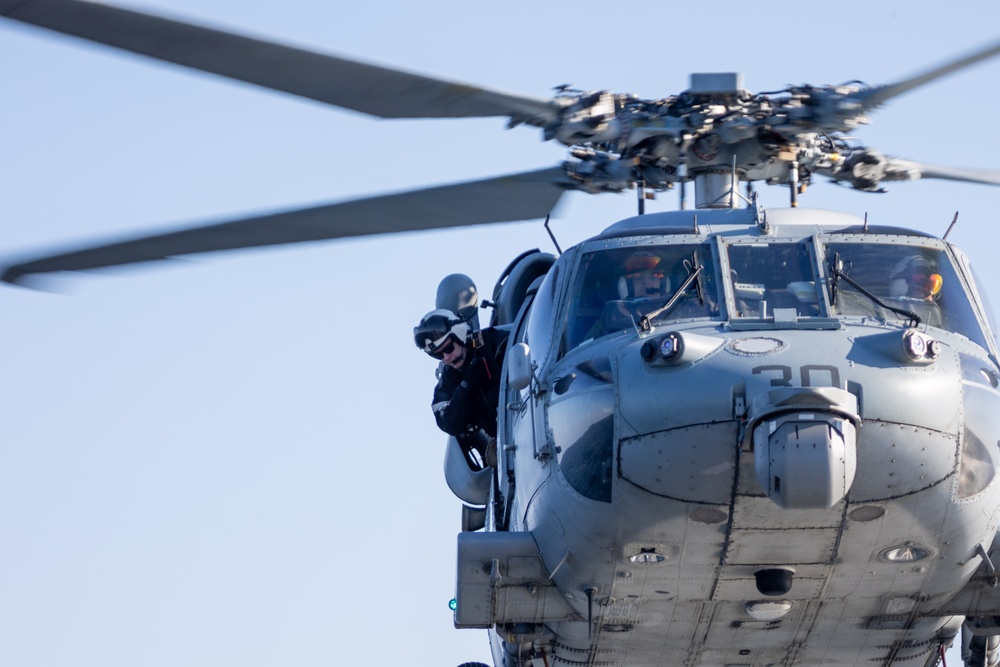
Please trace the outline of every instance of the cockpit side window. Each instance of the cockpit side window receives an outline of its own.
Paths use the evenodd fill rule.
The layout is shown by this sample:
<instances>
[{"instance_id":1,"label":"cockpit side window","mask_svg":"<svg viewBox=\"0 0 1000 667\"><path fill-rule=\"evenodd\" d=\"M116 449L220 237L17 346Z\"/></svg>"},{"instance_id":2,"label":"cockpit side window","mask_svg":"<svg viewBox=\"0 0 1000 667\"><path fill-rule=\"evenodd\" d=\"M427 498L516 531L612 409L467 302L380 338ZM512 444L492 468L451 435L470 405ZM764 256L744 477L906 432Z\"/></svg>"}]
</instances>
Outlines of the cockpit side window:
<instances>
[{"instance_id":1,"label":"cockpit side window","mask_svg":"<svg viewBox=\"0 0 1000 667\"><path fill-rule=\"evenodd\" d=\"M625 331L635 331L636 325L646 316L654 326L668 321L719 316L719 301L715 266L710 245L701 243L682 243L665 245L631 245L583 253L571 293L563 350L570 350L589 340Z\"/></svg>"},{"instance_id":2,"label":"cockpit side window","mask_svg":"<svg viewBox=\"0 0 1000 667\"><path fill-rule=\"evenodd\" d=\"M925 325L942 328L965 336L983 347L988 346L964 283L947 253L939 248L900 243L880 242L855 243L827 243L825 260L833 289L831 299L834 313L841 316L866 316L905 323L912 313ZM836 267L850 280L838 279L831 270Z\"/></svg>"},{"instance_id":3,"label":"cockpit side window","mask_svg":"<svg viewBox=\"0 0 1000 667\"><path fill-rule=\"evenodd\" d=\"M768 243L736 243L728 246L729 269L736 309L735 317L768 319L776 309L794 309L798 317L814 317L820 315L820 303L816 286L810 245L806 242L772 242Z\"/></svg>"},{"instance_id":4,"label":"cockpit side window","mask_svg":"<svg viewBox=\"0 0 1000 667\"><path fill-rule=\"evenodd\" d=\"M994 340L1000 343L1000 338L998 338L998 333L996 317L986 291L981 287L984 283L972 265L968 264L969 269L972 274L977 292L984 309Z\"/></svg>"},{"instance_id":5,"label":"cockpit side window","mask_svg":"<svg viewBox=\"0 0 1000 667\"><path fill-rule=\"evenodd\" d=\"M548 272L542 280L538 288L528 316L526 341L529 347L531 360L541 369L545 364L552 341L554 322L555 291L558 280L560 264L556 264Z\"/></svg>"}]
</instances>

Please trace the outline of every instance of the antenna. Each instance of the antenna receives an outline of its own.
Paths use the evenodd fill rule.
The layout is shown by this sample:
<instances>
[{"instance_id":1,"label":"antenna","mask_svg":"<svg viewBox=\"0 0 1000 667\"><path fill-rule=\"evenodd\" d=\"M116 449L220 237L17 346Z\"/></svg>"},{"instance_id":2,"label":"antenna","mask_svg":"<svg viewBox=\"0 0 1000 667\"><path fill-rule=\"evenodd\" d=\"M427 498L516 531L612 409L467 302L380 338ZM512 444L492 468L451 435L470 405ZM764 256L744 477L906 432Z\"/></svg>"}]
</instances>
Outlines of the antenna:
<instances>
[{"instance_id":1,"label":"antenna","mask_svg":"<svg viewBox=\"0 0 1000 667\"><path fill-rule=\"evenodd\" d=\"M562 250L551 229L549 224L550 222L550 214L547 214L545 219L544 226L558 253L560 255L562 254Z\"/></svg>"},{"instance_id":2,"label":"antenna","mask_svg":"<svg viewBox=\"0 0 1000 667\"><path fill-rule=\"evenodd\" d=\"M954 227L957 222L959 213L957 210L954 215L953 219L941 240L946 240L948 236Z\"/></svg>"},{"instance_id":3,"label":"antenna","mask_svg":"<svg viewBox=\"0 0 1000 667\"><path fill-rule=\"evenodd\" d=\"M592 636L593 620L593 597L597 590L595 586L589 586L584 589L588 602L588 637Z\"/></svg>"}]
</instances>

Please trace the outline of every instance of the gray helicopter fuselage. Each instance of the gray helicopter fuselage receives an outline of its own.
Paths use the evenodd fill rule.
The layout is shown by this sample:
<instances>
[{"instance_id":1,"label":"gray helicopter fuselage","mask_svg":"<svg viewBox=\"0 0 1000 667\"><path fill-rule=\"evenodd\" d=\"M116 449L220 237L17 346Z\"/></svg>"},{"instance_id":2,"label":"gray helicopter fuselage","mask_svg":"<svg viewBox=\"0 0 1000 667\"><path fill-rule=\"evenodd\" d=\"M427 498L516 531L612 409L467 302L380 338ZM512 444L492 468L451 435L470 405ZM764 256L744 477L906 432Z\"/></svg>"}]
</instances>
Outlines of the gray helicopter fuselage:
<instances>
[{"instance_id":1,"label":"gray helicopter fuselage","mask_svg":"<svg viewBox=\"0 0 1000 667\"><path fill-rule=\"evenodd\" d=\"M967 616L988 618L1000 608L988 595L970 592L983 571L1000 516L1000 400L996 346L989 315L964 254L944 241L903 229L867 228L857 218L827 211L747 209L654 214L627 219L560 256L513 328L499 430L500 468L487 531L460 537L457 626L492 628L496 664L759 665L806 663L814 665L933 664ZM655 256L663 295L628 298L623 292L623 267L638 250ZM907 294L898 273L929 273L930 296Z\"/></svg>"}]
</instances>

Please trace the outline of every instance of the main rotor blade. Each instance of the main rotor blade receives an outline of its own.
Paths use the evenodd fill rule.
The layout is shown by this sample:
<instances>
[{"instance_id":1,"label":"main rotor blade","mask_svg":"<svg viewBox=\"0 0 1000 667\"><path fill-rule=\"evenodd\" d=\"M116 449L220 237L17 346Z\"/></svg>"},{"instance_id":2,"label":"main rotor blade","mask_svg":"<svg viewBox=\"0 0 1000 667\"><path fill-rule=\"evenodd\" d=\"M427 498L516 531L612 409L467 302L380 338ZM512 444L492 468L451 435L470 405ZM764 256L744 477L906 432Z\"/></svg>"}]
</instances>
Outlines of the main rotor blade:
<instances>
[{"instance_id":1,"label":"main rotor blade","mask_svg":"<svg viewBox=\"0 0 1000 667\"><path fill-rule=\"evenodd\" d=\"M165 259L178 255L410 231L426 230L541 218L549 214L571 183L561 167L542 170L281 212L100 245L24 261L7 267L0 280L16 284L29 274L90 269Z\"/></svg>"},{"instance_id":2,"label":"main rotor blade","mask_svg":"<svg viewBox=\"0 0 1000 667\"><path fill-rule=\"evenodd\" d=\"M38 26L188 67L384 118L428 118L514 116L543 125L557 116L551 100L448 81L266 41L110 5L78 0L0 0L0 15Z\"/></svg>"},{"instance_id":3,"label":"main rotor blade","mask_svg":"<svg viewBox=\"0 0 1000 667\"><path fill-rule=\"evenodd\" d=\"M897 96L942 77L1000 54L1000 41L966 56L939 66L923 73L895 83L883 85L854 93L848 96L862 103L865 109L871 109Z\"/></svg>"},{"instance_id":4,"label":"main rotor blade","mask_svg":"<svg viewBox=\"0 0 1000 667\"><path fill-rule=\"evenodd\" d=\"M990 170L970 168L951 167L925 164L899 158L893 158L887 162L887 171L890 175L895 172L904 172L912 174L919 174L919 178L941 179L990 185L1000 186L1000 170Z\"/></svg>"}]
</instances>

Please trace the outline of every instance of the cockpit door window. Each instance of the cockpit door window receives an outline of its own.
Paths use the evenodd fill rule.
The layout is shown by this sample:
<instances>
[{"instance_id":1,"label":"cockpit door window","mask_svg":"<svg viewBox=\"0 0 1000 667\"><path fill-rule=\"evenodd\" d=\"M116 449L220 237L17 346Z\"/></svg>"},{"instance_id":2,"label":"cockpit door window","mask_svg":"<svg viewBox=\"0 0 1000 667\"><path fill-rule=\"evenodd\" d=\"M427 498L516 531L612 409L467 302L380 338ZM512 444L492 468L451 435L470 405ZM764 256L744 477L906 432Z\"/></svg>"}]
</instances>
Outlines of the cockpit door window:
<instances>
[{"instance_id":1,"label":"cockpit door window","mask_svg":"<svg viewBox=\"0 0 1000 667\"><path fill-rule=\"evenodd\" d=\"M971 299L970 289L943 248L894 242L890 239L884 242L871 241L827 243L825 247L825 260L829 276L831 305L835 315L843 317L871 317L893 322L917 324L940 328L960 334L988 349L987 342ZM837 278L833 271L835 267L850 280Z\"/></svg>"},{"instance_id":2,"label":"cockpit door window","mask_svg":"<svg viewBox=\"0 0 1000 667\"><path fill-rule=\"evenodd\" d=\"M588 341L619 333L636 331L645 318L645 325L656 326L665 322L702 318L714 318L720 316L720 299L711 244L703 243L676 243L619 246L583 253L571 290L567 323L564 335L564 350L568 351Z\"/></svg>"}]
</instances>

